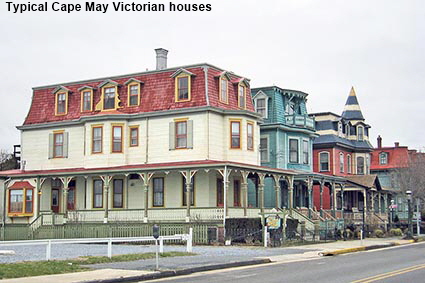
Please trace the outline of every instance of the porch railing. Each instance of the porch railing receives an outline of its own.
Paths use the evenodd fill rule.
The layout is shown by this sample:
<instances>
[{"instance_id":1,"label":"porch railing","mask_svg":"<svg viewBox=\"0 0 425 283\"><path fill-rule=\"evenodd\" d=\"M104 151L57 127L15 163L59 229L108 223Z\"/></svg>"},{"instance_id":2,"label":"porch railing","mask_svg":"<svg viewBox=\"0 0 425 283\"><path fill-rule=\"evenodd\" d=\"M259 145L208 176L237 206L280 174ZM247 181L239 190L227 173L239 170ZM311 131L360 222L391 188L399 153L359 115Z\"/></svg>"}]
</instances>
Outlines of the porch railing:
<instances>
[{"instance_id":1,"label":"porch railing","mask_svg":"<svg viewBox=\"0 0 425 283\"><path fill-rule=\"evenodd\" d=\"M313 129L315 128L314 119L309 117L307 116L309 115L299 115L293 114L295 115L285 115L285 120L286 124L291 125L305 127Z\"/></svg>"}]
</instances>

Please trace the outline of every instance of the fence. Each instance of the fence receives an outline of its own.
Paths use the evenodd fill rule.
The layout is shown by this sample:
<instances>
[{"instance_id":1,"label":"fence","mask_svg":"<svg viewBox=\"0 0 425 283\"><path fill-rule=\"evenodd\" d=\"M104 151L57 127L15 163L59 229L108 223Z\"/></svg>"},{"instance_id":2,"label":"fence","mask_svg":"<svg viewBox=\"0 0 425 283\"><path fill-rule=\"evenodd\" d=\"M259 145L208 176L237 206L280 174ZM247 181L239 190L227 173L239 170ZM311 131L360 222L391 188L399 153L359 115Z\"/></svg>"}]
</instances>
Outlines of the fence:
<instances>
[{"instance_id":1,"label":"fence","mask_svg":"<svg viewBox=\"0 0 425 283\"><path fill-rule=\"evenodd\" d=\"M131 237L109 238L94 238L72 239L59 239L37 240L12 241L0 242L0 246L15 246L38 245L46 245L46 260L51 260L51 250L53 244L71 244L94 243L107 243L107 255L110 259L112 256L112 243L117 242L123 243L126 242L155 242L155 246L159 243L159 252L163 254L163 247L164 241L186 241L186 252L192 252L192 239L193 241L192 232L192 228L189 229L189 234L178 234L170 236L159 236L158 240L151 236L147 237Z\"/></svg>"},{"instance_id":2,"label":"fence","mask_svg":"<svg viewBox=\"0 0 425 283\"><path fill-rule=\"evenodd\" d=\"M130 237L139 237L150 236L152 233L152 228L153 224L147 223L109 223L105 224L101 223L80 223L78 224L54 225L43 226L33 229L27 225L7 225L0 228L0 240L6 241L17 240L57 239L88 238L107 238ZM197 244L208 244L208 227L212 225L204 224L187 224L178 223L174 224L160 224L160 234L164 236L179 234L185 234L189 232L189 227L193 227L193 242Z\"/></svg>"}]
</instances>

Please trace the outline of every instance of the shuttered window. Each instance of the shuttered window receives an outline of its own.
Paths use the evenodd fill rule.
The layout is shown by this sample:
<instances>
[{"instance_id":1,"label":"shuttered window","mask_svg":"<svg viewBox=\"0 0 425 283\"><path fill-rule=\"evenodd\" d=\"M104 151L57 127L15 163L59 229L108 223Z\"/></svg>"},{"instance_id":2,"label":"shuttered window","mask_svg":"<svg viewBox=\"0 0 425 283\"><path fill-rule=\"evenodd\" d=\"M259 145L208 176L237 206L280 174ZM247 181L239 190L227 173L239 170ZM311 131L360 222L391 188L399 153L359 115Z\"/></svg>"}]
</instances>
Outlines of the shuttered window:
<instances>
[{"instance_id":1,"label":"shuttered window","mask_svg":"<svg viewBox=\"0 0 425 283\"><path fill-rule=\"evenodd\" d=\"M180 121L178 120L174 122L170 122L169 127L169 150L180 149L189 149L193 148L193 120L188 120Z\"/></svg>"},{"instance_id":2,"label":"shuttered window","mask_svg":"<svg viewBox=\"0 0 425 283\"><path fill-rule=\"evenodd\" d=\"M49 159L56 158L67 158L68 156L68 132L57 132L49 134Z\"/></svg>"}]
</instances>

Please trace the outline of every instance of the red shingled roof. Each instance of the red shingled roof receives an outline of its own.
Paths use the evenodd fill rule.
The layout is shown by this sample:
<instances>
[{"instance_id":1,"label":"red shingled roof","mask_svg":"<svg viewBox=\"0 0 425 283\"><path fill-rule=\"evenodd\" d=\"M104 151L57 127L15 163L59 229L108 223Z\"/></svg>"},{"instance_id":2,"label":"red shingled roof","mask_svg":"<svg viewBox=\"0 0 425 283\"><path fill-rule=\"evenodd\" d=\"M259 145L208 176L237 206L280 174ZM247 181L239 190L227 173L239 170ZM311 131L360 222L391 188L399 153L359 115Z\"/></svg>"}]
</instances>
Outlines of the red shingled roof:
<instances>
[{"instance_id":1,"label":"red shingled roof","mask_svg":"<svg viewBox=\"0 0 425 283\"><path fill-rule=\"evenodd\" d=\"M53 92L60 85L45 87L35 88L30 109L23 125L25 125L74 120L84 116L88 116L110 114L124 114L143 113L156 111L207 106L208 104L205 93L205 76L202 65L191 67L184 69L194 74L191 78L191 101L185 102L175 102L175 89L174 78L170 76L179 68L171 69L159 72L149 72L136 75L110 79L119 84L118 92L122 107L115 111L99 112L100 111L81 112L81 95L78 89L82 87L87 86L94 88L93 110L101 98L101 90L97 87L106 79L100 79L95 81L64 84L63 86L70 90L68 101L68 114L55 117L55 96ZM238 109L237 90L237 85L233 84L242 78L231 73L232 82L229 85L229 104L219 102L218 96L219 88L219 79L214 77L224 71L210 67L208 70L208 93L209 105L225 109L234 110ZM125 84L131 78L141 81L141 98L139 106L127 107L128 100L127 87ZM247 110L254 111L254 108L251 99L249 86L247 88Z\"/></svg>"},{"instance_id":2,"label":"red shingled roof","mask_svg":"<svg viewBox=\"0 0 425 283\"><path fill-rule=\"evenodd\" d=\"M404 168L408 167L409 160L408 151L408 147L383 147L381 148L375 148L371 155L371 170L390 169L400 168ZM388 153L388 163L380 165L379 156L383 152Z\"/></svg>"},{"instance_id":3,"label":"red shingled roof","mask_svg":"<svg viewBox=\"0 0 425 283\"><path fill-rule=\"evenodd\" d=\"M28 181L18 181L13 184L13 185L8 188L11 189L21 189L25 188L30 189L36 188L35 187L31 185Z\"/></svg>"}]
</instances>

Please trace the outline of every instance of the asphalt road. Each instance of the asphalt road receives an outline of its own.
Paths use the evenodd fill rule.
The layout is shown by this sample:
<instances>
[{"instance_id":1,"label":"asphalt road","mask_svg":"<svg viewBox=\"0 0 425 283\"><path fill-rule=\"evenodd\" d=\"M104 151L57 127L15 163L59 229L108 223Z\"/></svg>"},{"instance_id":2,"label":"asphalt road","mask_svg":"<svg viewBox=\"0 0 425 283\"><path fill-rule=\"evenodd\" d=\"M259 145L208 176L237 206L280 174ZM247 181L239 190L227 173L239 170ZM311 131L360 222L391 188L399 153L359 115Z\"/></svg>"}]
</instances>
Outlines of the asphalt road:
<instances>
[{"instance_id":1,"label":"asphalt road","mask_svg":"<svg viewBox=\"0 0 425 283\"><path fill-rule=\"evenodd\" d=\"M372 251L355 253L330 257L324 257L319 259L299 262L266 264L262 266L247 268L238 268L221 271L214 271L166 279L150 281L148 282L218 282L222 283L227 282L242 282L246 283L253 282L324 282L328 283L337 282L353 282L357 283L382 282L425 282L425 243L416 244Z\"/></svg>"}]
</instances>

